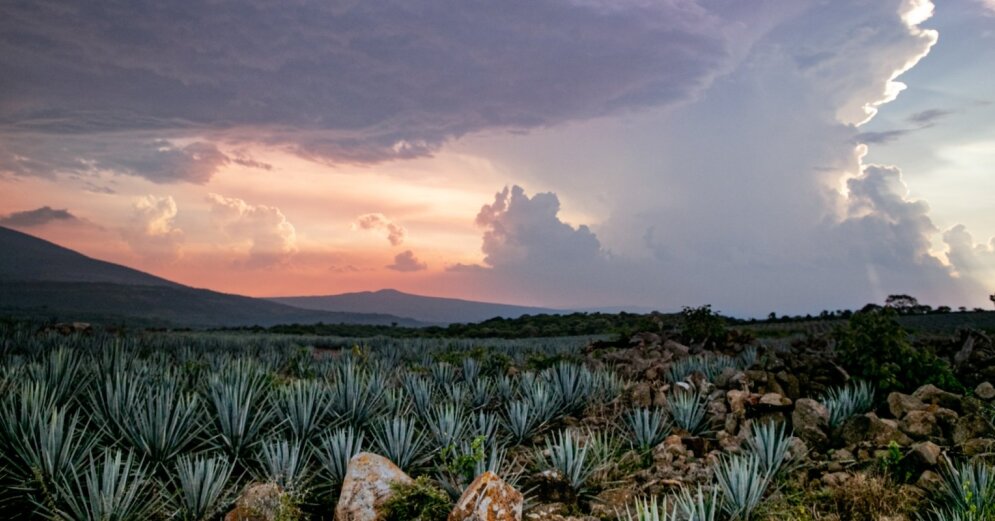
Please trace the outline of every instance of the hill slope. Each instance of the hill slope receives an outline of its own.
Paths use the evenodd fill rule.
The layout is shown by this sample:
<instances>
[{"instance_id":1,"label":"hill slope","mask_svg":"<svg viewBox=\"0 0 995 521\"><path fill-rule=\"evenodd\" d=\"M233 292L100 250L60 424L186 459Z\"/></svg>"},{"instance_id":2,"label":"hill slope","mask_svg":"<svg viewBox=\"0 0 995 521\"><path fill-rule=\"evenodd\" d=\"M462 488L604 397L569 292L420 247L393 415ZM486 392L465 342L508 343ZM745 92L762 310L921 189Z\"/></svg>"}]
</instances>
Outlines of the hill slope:
<instances>
[{"instance_id":1,"label":"hill slope","mask_svg":"<svg viewBox=\"0 0 995 521\"><path fill-rule=\"evenodd\" d=\"M564 313L560 310L544 308L471 301L466 300L415 295L389 289L379 291L351 293L324 296L280 297L269 299L276 302L307 309L330 311L348 311L364 313L377 312L408 317L421 321L439 324L460 323L474 323L496 317L515 318L525 315Z\"/></svg>"},{"instance_id":2,"label":"hill slope","mask_svg":"<svg viewBox=\"0 0 995 521\"><path fill-rule=\"evenodd\" d=\"M131 321L147 325L192 326L196 327L219 326L271 325L290 323L345 323L417 326L424 325L414 320L378 313L332 312L302 309L266 300L193 288L123 266L90 258L71 250L23 233L0 227L0 313L19 317L40 318L54 317L60 320Z\"/></svg>"}]
</instances>

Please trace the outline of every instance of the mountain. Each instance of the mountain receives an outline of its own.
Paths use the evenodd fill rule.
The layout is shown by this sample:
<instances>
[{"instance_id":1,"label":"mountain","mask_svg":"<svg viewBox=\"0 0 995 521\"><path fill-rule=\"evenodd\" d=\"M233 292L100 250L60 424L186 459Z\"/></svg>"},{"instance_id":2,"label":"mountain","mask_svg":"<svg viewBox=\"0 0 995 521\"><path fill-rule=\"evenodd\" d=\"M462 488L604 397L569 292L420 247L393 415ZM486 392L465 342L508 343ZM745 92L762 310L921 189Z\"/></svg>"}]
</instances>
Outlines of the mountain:
<instances>
[{"instance_id":1,"label":"mountain","mask_svg":"<svg viewBox=\"0 0 995 521\"><path fill-rule=\"evenodd\" d=\"M381 313L336 312L299 308L266 300L189 287L127 267L90 258L79 253L27 234L0 227L0 315L36 318L55 317L60 320L117 321L144 325L183 326L191 327L269 325L295 323L342 323L417 326L426 325L414 320Z\"/></svg>"},{"instance_id":2,"label":"mountain","mask_svg":"<svg viewBox=\"0 0 995 521\"><path fill-rule=\"evenodd\" d=\"M379 312L408 317L421 321L439 324L460 323L474 323L496 317L515 318L528 314L562 314L564 310L483 302L408 294L390 288L373 292L362 292L323 296L278 297L269 299L276 302L306 309L330 311Z\"/></svg>"}]
</instances>

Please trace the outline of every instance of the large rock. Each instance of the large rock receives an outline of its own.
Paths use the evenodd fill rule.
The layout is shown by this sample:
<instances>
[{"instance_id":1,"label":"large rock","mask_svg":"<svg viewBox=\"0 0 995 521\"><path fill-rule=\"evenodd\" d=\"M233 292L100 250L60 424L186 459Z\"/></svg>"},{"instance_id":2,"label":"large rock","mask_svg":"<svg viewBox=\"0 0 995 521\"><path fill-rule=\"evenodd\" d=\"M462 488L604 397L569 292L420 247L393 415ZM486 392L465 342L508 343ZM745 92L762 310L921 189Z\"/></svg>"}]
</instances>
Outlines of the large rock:
<instances>
[{"instance_id":1,"label":"large rock","mask_svg":"<svg viewBox=\"0 0 995 521\"><path fill-rule=\"evenodd\" d=\"M899 428L911 437L920 440L939 437L942 437L942 431L935 413L929 410L915 410L907 413L899 422Z\"/></svg>"},{"instance_id":2,"label":"large rock","mask_svg":"<svg viewBox=\"0 0 995 521\"><path fill-rule=\"evenodd\" d=\"M801 398L795 404L795 408L791 416L794 435L800 438L813 447L824 447L829 442L827 433L829 418L828 409L818 401L808 398Z\"/></svg>"},{"instance_id":3,"label":"large rock","mask_svg":"<svg viewBox=\"0 0 995 521\"><path fill-rule=\"evenodd\" d=\"M254 483L247 486L237 500L233 509L224 517L224 521L273 521L284 518L281 513L284 508L281 499L283 491L279 486L273 483Z\"/></svg>"},{"instance_id":4,"label":"large rock","mask_svg":"<svg viewBox=\"0 0 995 521\"><path fill-rule=\"evenodd\" d=\"M494 473L488 471L477 477L466 490L457 502L453 510L448 517L448 521L522 521L523 495L513 487L506 483Z\"/></svg>"},{"instance_id":5,"label":"large rock","mask_svg":"<svg viewBox=\"0 0 995 521\"><path fill-rule=\"evenodd\" d=\"M962 445L970 440L977 438L985 438L995 435L990 424L981 415L967 415L959 418L954 428L953 435L953 442L957 445Z\"/></svg>"},{"instance_id":6,"label":"large rock","mask_svg":"<svg viewBox=\"0 0 995 521\"><path fill-rule=\"evenodd\" d=\"M976 387L974 392L977 397L981 399L986 401L990 401L995 398L995 387L991 383L986 381L987 382L983 382Z\"/></svg>"},{"instance_id":7,"label":"large rock","mask_svg":"<svg viewBox=\"0 0 995 521\"><path fill-rule=\"evenodd\" d=\"M897 392L893 392L888 395L887 400L890 413L896 419L902 419L908 412L919 410L926 408L926 404L920 399L914 396Z\"/></svg>"},{"instance_id":8,"label":"large rock","mask_svg":"<svg viewBox=\"0 0 995 521\"><path fill-rule=\"evenodd\" d=\"M389 460L379 455L364 452L356 455L350 460L343 483L339 501L335 510L335 521L382 521L382 505L392 496L391 484L410 484L414 481Z\"/></svg>"},{"instance_id":9,"label":"large rock","mask_svg":"<svg viewBox=\"0 0 995 521\"><path fill-rule=\"evenodd\" d=\"M928 469L936 467L942 452L942 448L932 442L926 441L914 445L907 456L910 460L917 468Z\"/></svg>"},{"instance_id":10,"label":"large rock","mask_svg":"<svg viewBox=\"0 0 995 521\"><path fill-rule=\"evenodd\" d=\"M943 390L931 384L927 384L917 389L913 394L914 397L919 399L926 404L935 404L945 408L960 412L961 408L961 396Z\"/></svg>"},{"instance_id":11,"label":"large rock","mask_svg":"<svg viewBox=\"0 0 995 521\"><path fill-rule=\"evenodd\" d=\"M855 445L866 442L879 447L887 447L893 440L901 446L909 446L913 442L908 436L899 430L896 421L882 419L872 412L862 415L856 415L849 418L843 425L841 431L844 442L848 445Z\"/></svg>"}]
</instances>

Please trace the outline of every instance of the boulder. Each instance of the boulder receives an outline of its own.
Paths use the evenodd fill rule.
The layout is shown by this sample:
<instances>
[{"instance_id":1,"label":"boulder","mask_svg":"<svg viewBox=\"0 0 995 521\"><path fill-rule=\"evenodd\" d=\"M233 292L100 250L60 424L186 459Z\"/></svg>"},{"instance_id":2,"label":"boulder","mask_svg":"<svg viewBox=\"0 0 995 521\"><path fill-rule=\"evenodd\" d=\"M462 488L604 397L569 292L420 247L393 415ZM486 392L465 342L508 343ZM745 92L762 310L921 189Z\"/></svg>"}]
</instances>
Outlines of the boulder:
<instances>
[{"instance_id":1,"label":"boulder","mask_svg":"<svg viewBox=\"0 0 995 521\"><path fill-rule=\"evenodd\" d=\"M987 438L975 438L967 441L960 446L960 449L963 455L968 458L981 454L989 454L995 451L995 439Z\"/></svg>"},{"instance_id":2,"label":"boulder","mask_svg":"<svg viewBox=\"0 0 995 521\"><path fill-rule=\"evenodd\" d=\"M936 466L942 453L942 449L934 443L928 441L914 444L907 456L910 462L914 464L918 468L928 469Z\"/></svg>"},{"instance_id":3,"label":"boulder","mask_svg":"<svg viewBox=\"0 0 995 521\"><path fill-rule=\"evenodd\" d=\"M908 446L913 442L909 437L898 429L897 421L880 419L874 412L861 415L855 415L846 420L841 429L841 434L845 443L849 445L856 445L866 441L872 445L885 448L893 440L901 446Z\"/></svg>"},{"instance_id":4,"label":"boulder","mask_svg":"<svg viewBox=\"0 0 995 521\"><path fill-rule=\"evenodd\" d=\"M614 519L617 514L625 512L627 507L631 509L636 497L636 491L631 487L619 487L605 490L598 494L591 503L591 514L602 519Z\"/></svg>"},{"instance_id":5,"label":"boulder","mask_svg":"<svg viewBox=\"0 0 995 521\"><path fill-rule=\"evenodd\" d=\"M887 400L889 410L892 416L897 419L902 419L908 412L924 409L927 405L920 399L913 396L897 392L893 392L888 395Z\"/></svg>"},{"instance_id":6,"label":"boulder","mask_svg":"<svg viewBox=\"0 0 995 521\"><path fill-rule=\"evenodd\" d=\"M990 401L995 398L995 387L991 383L986 381L980 384L975 388L974 393L977 397L981 399L986 401Z\"/></svg>"},{"instance_id":7,"label":"boulder","mask_svg":"<svg viewBox=\"0 0 995 521\"><path fill-rule=\"evenodd\" d=\"M688 355L690 351L690 348L673 340L666 340L663 344L663 350L670 353L675 357L684 357Z\"/></svg>"},{"instance_id":8,"label":"boulder","mask_svg":"<svg viewBox=\"0 0 995 521\"><path fill-rule=\"evenodd\" d=\"M991 426L982 415L967 415L959 418L954 428L952 437L953 441L956 445L962 445L972 439L989 437L994 434Z\"/></svg>"},{"instance_id":9,"label":"boulder","mask_svg":"<svg viewBox=\"0 0 995 521\"><path fill-rule=\"evenodd\" d=\"M802 398L797 401L791 417L794 435L800 438L810 445L816 447L824 447L828 442L827 432L828 428L829 414L827 408L818 401L808 398Z\"/></svg>"},{"instance_id":10,"label":"boulder","mask_svg":"<svg viewBox=\"0 0 995 521\"><path fill-rule=\"evenodd\" d=\"M959 412L961 405L961 397L955 394L943 390L931 384L927 384L917 389L912 395L927 404L935 404L941 407L954 410Z\"/></svg>"},{"instance_id":11,"label":"boulder","mask_svg":"<svg viewBox=\"0 0 995 521\"><path fill-rule=\"evenodd\" d=\"M237 500L233 509L224 517L224 521L274 521L280 518L282 505L281 498L283 492L282 488L273 483L252 483L245 488Z\"/></svg>"},{"instance_id":12,"label":"boulder","mask_svg":"<svg viewBox=\"0 0 995 521\"><path fill-rule=\"evenodd\" d=\"M466 490L457 502L453 510L448 516L447 521L522 521L523 495L513 487L506 483L494 473L488 471L477 477Z\"/></svg>"},{"instance_id":13,"label":"boulder","mask_svg":"<svg viewBox=\"0 0 995 521\"><path fill-rule=\"evenodd\" d=\"M899 422L899 429L911 437L920 440L939 437L942 437L942 431L935 413L927 409L928 410L914 410L907 413Z\"/></svg>"},{"instance_id":14,"label":"boulder","mask_svg":"<svg viewBox=\"0 0 995 521\"><path fill-rule=\"evenodd\" d=\"M760 408L777 409L787 409L792 405L792 401L788 398L779 393L770 392L765 394L760 397L759 404Z\"/></svg>"},{"instance_id":15,"label":"boulder","mask_svg":"<svg viewBox=\"0 0 995 521\"><path fill-rule=\"evenodd\" d=\"M356 455L349 462L334 517L335 521L377 521L382 519L382 506L392 495L391 484L410 484L414 481L389 460L379 455L364 452Z\"/></svg>"},{"instance_id":16,"label":"boulder","mask_svg":"<svg viewBox=\"0 0 995 521\"><path fill-rule=\"evenodd\" d=\"M653 394L651 386L648 382L642 381L633 386L631 393L631 402L634 407L649 407L653 402Z\"/></svg>"},{"instance_id":17,"label":"boulder","mask_svg":"<svg viewBox=\"0 0 995 521\"><path fill-rule=\"evenodd\" d=\"M931 470L925 470L920 476L916 482L916 486L929 494L935 493L939 491L943 488L945 482L942 476L936 472Z\"/></svg>"}]
</instances>

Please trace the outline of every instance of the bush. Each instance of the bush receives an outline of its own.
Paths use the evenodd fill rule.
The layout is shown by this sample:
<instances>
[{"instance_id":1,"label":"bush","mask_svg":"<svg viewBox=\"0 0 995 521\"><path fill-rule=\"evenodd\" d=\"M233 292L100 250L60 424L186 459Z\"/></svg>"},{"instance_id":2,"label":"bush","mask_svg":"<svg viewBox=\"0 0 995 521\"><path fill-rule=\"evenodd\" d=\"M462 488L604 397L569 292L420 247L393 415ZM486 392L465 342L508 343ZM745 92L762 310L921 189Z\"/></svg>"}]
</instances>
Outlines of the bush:
<instances>
[{"instance_id":1,"label":"bush","mask_svg":"<svg viewBox=\"0 0 995 521\"><path fill-rule=\"evenodd\" d=\"M896 320L897 313L888 307L860 312L853 315L847 325L836 332L838 354L843 365L850 374L868 381L881 392L880 396L886 396L893 391L908 392L925 384L932 384L953 392L963 392L963 387L954 376L948 364L933 353L913 347L907 334Z\"/></svg>"},{"instance_id":2,"label":"bush","mask_svg":"<svg viewBox=\"0 0 995 521\"><path fill-rule=\"evenodd\" d=\"M384 504L384 510L385 518L394 521L445 521L453 507L448 494L439 488L426 476L421 476L411 484L395 483L391 485L392 494Z\"/></svg>"},{"instance_id":3,"label":"bush","mask_svg":"<svg viewBox=\"0 0 995 521\"><path fill-rule=\"evenodd\" d=\"M712 310L710 304L695 308L683 307L682 312L681 332L686 342L691 343L705 342L714 345L723 345L727 335L725 318Z\"/></svg>"}]
</instances>

